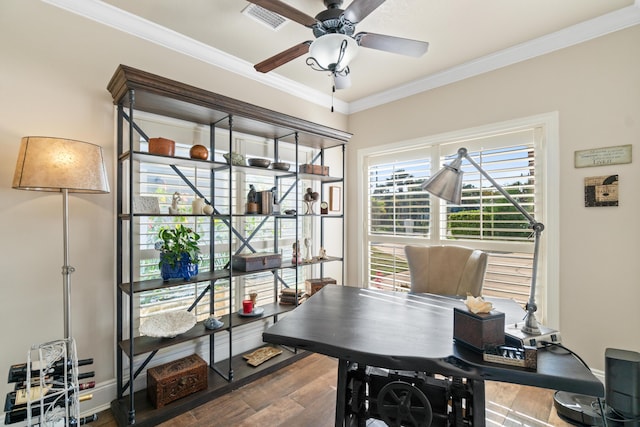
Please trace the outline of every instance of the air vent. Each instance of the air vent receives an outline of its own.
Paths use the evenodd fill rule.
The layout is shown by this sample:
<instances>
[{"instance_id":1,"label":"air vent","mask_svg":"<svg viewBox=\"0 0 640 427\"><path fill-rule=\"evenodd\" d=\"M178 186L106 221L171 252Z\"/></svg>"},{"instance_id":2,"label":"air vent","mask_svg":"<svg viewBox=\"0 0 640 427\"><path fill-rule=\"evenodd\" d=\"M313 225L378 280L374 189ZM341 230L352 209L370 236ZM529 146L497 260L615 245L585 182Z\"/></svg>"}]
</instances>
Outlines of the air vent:
<instances>
[{"instance_id":1,"label":"air vent","mask_svg":"<svg viewBox=\"0 0 640 427\"><path fill-rule=\"evenodd\" d=\"M287 21L285 18L258 5L251 3L242 10L243 14L252 18L262 24L267 26L275 31L282 27Z\"/></svg>"}]
</instances>

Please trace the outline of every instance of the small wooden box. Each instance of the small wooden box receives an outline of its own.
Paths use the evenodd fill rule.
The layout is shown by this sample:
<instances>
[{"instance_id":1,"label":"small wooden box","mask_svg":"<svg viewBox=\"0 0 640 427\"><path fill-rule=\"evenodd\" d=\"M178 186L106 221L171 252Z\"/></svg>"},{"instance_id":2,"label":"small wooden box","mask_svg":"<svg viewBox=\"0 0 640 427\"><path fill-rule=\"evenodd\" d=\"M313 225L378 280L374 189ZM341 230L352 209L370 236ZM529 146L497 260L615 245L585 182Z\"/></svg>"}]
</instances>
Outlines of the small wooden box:
<instances>
[{"instance_id":1,"label":"small wooden box","mask_svg":"<svg viewBox=\"0 0 640 427\"><path fill-rule=\"evenodd\" d=\"M247 272L265 269L277 268L281 266L282 260L281 254L271 253L254 253L252 254L242 254L233 256L232 266L234 270L243 271Z\"/></svg>"},{"instance_id":2,"label":"small wooden box","mask_svg":"<svg viewBox=\"0 0 640 427\"><path fill-rule=\"evenodd\" d=\"M304 173L311 174L328 176L329 174L329 166L318 165L310 164L301 164L303 165L299 165L299 173Z\"/></svg>"},{"instance_id":3,"label":"small wooden box","mask_svg":"<svg viewBox=\"0 0 640 427\"><path fill-rule=\"evenodd\" d=\"M330 277L324 277L326 278L321 278L309 279L305 281L305 287L306 293L310 296L322 289L325 285L330 284L337 284L336 280Z\"/></svg>"},{"instance_id":4,"label":"small wooden box","mask_svg":"<svg viewBox=\"0 0 640 427\"><path fill-rule=\"evenodd\" d=\"M488 347L493 347L505 344L505 317L504 313L493 311L489 313L482 313L476 314L464 309L454 308L454 339L463 343L477 350L482 351Z\"/></svg>"},{"instance_id":5,"label":"small wooden box","mask_svg":"<svg viewBox=\"0 0 640 427\"><path fill-rule=\"evenodd\" d=\"M147 396L156 408L161 408L167 404L176 400L207 388L208 386L208 378L207 363L197 355L193 355L151 368L147 370Z\"/></svg>"}]
</instances>

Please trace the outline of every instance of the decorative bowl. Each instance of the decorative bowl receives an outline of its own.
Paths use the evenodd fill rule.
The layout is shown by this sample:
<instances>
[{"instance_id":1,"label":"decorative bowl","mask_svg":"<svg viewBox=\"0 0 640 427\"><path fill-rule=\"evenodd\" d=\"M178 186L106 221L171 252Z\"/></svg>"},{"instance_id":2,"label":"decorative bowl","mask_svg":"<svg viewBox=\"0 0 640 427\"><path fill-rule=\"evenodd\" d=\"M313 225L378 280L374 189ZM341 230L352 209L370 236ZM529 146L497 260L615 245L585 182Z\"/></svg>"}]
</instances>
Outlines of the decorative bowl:
<instances>
[{"instance_id":1,"label":"decorative bowl","mask_svg":"<svg viewBox=\"0 0 640 427\"><path fill-rule=\"evenodd\" d=\"M251 166L266 168L268 168L271 163L271 161L267 159L257 158L252 158L248 159L248 164Z\"/></svg>"},{"instance_id":2,"label":"decorative bowl","mask_svg":"<svg viewBox=\"0 0 640 427\"><path fill-rule=\"evenodd\" d=\"M275 162L272 164L272 168L275 169L280 170L287 171L289 170L291 165L289 163L283 162Z\"/></svg>"},{"instance_id":3,"label":"decorative bowl","mask_svg":"<svg viewBox=\"0 0 640 427\"><path fill-rule=\"evenodd\" d=\"M199 144L191 146L189 153L191 158L196 159L207 160L209 154L208 149L204 146Z\"/></svg>"},{"instance_id":4,"label":"decorative bowl","mask_svg":"<svg viewBox=\"0 0 640 427\"><path fill-rule=\"evenodd\" d=\"M169 312L163 313L150 317L142 323L139 329L141 334L151 337L168 338L172 338L188 331L196 325L196 318L194 313L185 311L179 311L177 312Z\"/></svg>"},{"instance_id":5,"label":"decorative bowl","mask_svg":"<svg viewBox=\"0 0 640 427\"><path fill-rule=\"evenodd\" d=\"M245 162L244 155L237 153L233 152L231 153L227 153L223 154L223 156L227 162L228 164L232 164L236 166L244 166Z\"/></svg>"}]
</instances>

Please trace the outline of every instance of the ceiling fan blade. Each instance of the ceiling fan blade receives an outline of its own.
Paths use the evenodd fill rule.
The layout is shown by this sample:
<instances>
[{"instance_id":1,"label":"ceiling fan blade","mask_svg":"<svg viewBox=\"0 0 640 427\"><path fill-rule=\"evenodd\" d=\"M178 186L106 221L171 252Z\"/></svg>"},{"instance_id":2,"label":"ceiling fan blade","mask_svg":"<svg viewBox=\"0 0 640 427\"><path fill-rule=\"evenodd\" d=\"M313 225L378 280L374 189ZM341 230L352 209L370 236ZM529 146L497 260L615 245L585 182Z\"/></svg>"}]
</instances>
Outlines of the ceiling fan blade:
<instances>
[{"instance_id":1,"label":"ceiling fan blade","mask_svg":"<svg viewBox=\"0 0 640 427\"><path fill-rule=\"evenodd\" d=\"M345 89L351 87L351 81L350 74L343 75L339 74L334 75L334 80L335 88L336 90Z\"/></svg>"},{"instance_id":2,"label":"ceiling fan blade","mask_svg":"<svg viewBox=\"0 0 640 427\"><path fill-rule=\"evenodd\" d=\"M355 0L344 10L343 15L347 20L354 24L360 22L376 9L383 4L386 0Z\"/></svg>"},{"instance_id":3,"label":"ceiling fan blade","mask_svg":"<svg viewBox=\"0 0 640 427\"><path fill-rule=\"evenodd\" d=\"M308 53L311 41L305 41L273 56L253 66L258 72L266 73L282 65L307 53Z\"/></svg>"},{"instance_id":4,"label":"ceiling fan blade","mask_svg":"<svg viewBox=\"0 0 640 427\"><path fill-rule=\"evenodd\" d=\"M310 27L316 24L316 19L306 14L279 0L248 0L248 1L280 15L305 26Z\"/></svg>"},{"instance_id":5,"label":"ceiling fan blade","mask_svg":"<svg viewBox=\"0 0 640 427\"><path fill-rule=\"evenodd\" d=\"M372 33L361 32L361 33L356 34L355 38L360 46L414 57L419 57L426 53L428 49L429 43L421 41L397 37Z\"/></svg>"}]
</instances>

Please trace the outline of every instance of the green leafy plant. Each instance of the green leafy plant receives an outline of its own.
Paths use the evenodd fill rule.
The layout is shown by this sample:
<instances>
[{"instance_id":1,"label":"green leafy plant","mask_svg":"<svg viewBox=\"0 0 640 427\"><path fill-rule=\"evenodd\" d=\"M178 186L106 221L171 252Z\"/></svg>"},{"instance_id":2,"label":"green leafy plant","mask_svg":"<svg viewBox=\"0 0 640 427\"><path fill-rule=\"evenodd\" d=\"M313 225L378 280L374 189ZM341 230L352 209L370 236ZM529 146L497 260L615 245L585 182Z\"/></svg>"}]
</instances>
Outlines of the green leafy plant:
<instances>
[{"instance_id":1,"label":"green leafy plant","mask_svg":"<svg viewBox=\"0 0 640 427\"><path fill-rule=\"evenodd\" d=\"M188 257L188 259L192 264L197 264L201 261L200 254L200 248L197 246L201 236L192 229L188 227L179 224L172 228L164 227L159 230L158 236L161 240L155 243L155 249L161 252L161 262L165 262L174 267L178 262L183 260L185 253Z\"/></svg>"}]
</instances>

